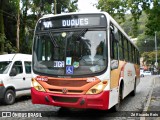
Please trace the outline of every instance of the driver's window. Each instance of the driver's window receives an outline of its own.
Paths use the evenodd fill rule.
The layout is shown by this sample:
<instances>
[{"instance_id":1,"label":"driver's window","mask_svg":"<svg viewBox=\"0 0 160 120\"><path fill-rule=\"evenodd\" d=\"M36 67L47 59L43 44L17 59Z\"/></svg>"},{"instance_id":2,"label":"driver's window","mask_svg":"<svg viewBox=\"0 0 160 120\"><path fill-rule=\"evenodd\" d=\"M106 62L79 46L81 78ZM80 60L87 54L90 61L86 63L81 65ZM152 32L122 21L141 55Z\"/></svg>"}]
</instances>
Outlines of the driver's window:
<instances>
[{"instance_id":1,"label":"driver's window","mask_svg":"<svg viewBox=\"0 0 160 120\"><path fill-rule=\"evenodd\" d=\"M22 62L20 61L16 61L13 66L12 69L15 68L18 75L19 74L23 73L23 71Z\"/></svg>"}]
</instances>

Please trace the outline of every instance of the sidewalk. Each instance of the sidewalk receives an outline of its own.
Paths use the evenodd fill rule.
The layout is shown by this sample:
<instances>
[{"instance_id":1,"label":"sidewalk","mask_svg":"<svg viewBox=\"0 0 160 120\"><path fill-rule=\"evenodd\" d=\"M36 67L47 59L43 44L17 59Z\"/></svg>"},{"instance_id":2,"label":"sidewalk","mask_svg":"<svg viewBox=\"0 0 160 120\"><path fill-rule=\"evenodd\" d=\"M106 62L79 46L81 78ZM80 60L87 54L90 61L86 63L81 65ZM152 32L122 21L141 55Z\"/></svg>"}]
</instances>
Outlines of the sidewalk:
<instances>
[{"instance_id":1,"label":"sidewalk","mask_svg":"<svg viewBox=\"0 0 160 120\"><path fill-rule=\"evenodd\" d=\"M152 116L149 117L143 117L139 120L160 120L160 76L156 76L153 80L153 84L152 89L149 94L148 100L145 108L144 111L148 111L146 112ZM152 117L154 116L159 116L157 117Z\"/></svg>"},{"instance_id":2,"label":"sidewalk","mask_svg":"<svg viewBox=\"0 0 160 120\"><path fill-rule=\"evenodd\" d=\"M159 111L159 116L160 114L160 76L156 77L154 82L155 82L153 87L154 87L152 92L150 104L148 108L148 111Z\"/></svg>"}]
</instances>

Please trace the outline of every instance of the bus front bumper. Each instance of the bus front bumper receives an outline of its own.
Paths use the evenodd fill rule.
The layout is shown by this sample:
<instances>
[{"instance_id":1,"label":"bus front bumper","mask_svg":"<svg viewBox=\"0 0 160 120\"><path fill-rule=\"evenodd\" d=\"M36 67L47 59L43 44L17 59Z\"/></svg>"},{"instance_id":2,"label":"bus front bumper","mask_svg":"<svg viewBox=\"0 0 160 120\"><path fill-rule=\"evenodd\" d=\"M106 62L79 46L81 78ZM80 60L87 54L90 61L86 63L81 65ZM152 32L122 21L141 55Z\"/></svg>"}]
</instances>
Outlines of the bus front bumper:
<instances>
[{"instance_id":1,"label":"bus front bumper","mask_svg":"<svg viewBox=\"0 0 160 120\"><path fill-rule=\"evenodd\" d=\"M63 107L80 108L88 108L95 109L106 110L108 109L109 101L109 91L105 91L99 94L93 95L80 95L74 94L70 95L66 94L56 94L44 92L40 92L36 90L32 87L31 90L32 103L35 104L43 104L56 106Z\"/></svg>"}]
</instances>

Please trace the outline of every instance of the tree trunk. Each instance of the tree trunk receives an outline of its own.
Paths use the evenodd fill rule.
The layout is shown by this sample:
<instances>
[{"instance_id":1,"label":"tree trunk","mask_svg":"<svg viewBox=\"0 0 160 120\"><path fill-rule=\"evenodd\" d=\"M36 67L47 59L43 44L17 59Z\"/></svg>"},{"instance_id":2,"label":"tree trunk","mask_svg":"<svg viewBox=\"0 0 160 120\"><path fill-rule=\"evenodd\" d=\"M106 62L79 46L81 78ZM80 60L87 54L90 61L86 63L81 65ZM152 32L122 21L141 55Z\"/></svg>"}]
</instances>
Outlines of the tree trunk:
<instances>
[{"instance_id":1,"label":"tree trunk","mask_svg":"<svg viewBox=\"0 0 160 120\"><path fill-rule=\"evenodd\" d=\"M18 9L17 22L17 33L16 44L17 50L19 53L19 32L20 20L20 13Z\"/></svg>"},{"instance_id":2,"label":"tree trunk","mask_svg":"<svg viewBox=\"0 0 160 120\"><path fill-rule=\"evenodd\" d=\"M57 12L56 10L57 14L60 14L61 12L62 5L58 0L57 2L56 6L57 4L56 8Z\"/></svg>"},{"instance_id":3,"label":"tree trunk","mask_svg":"<svg viewBox=\"0 0 160 120\"><path fill-rule=\"evenodd\" d=\"M19 38L20 34L20 0L17 0L17 33L16 44L17 52L21 51L20 50L19 46L20 42L20 38L19 40L20 36Z\"/></svg>"},{"instance_id":4,"label":"tree trunk","mask_svg":"<svg viewBox=\"0 0 160 120\"><path fill-rule=\"evenodd\" d=\"M4 26L3 12L3 11L5 0L0 0L0 53L3 53L4 51L4 45L5 39Z\"/></svg>"},{"instance_id":5,"label":"tree trunk","mask_svg":"<svg viewBox=\"0 0 160 120\"><path fill-rule=\"evenodd\" d=\"M57 0L54 0L54 14L57 14Z\"/></svg>"}]
</instances>

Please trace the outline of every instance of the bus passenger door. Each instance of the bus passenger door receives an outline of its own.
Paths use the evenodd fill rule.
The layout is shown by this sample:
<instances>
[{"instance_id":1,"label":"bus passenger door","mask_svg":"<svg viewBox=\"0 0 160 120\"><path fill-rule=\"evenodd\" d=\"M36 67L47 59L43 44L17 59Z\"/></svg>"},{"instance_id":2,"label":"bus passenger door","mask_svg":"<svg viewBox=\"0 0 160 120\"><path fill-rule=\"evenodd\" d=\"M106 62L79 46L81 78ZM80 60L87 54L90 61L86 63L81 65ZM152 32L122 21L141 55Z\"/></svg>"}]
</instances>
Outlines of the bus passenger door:
<instances>
[{"instance_id":1,"label":"bus passenger door","mask_svg":"<svg viewBox=\"0 0 160 120\"><path fill-rule=\"evenodd\" d=\"M110 64L111 68L111 84L110 82L111 89L114 88L118 87L120 72L119 64L118 55L118 39L119 41L118 37L115 36L118 36L118 31L116 27L112 24L110 24L110 39L109 37L110 41L110 48L111 66Z\"/></svg>"}]
</instances>

